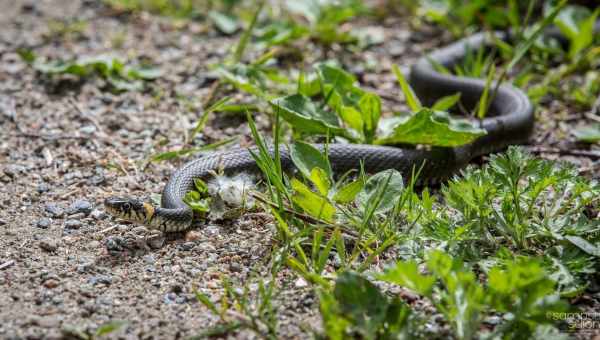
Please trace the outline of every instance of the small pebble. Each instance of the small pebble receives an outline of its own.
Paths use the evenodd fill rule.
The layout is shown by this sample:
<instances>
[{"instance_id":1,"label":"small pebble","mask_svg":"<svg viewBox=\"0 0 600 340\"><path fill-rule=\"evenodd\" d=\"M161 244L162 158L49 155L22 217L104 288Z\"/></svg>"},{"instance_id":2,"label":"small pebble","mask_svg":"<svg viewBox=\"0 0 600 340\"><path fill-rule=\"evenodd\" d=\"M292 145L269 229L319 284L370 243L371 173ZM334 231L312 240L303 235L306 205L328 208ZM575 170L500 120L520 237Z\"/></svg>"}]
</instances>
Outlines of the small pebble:
<instances>
[{"instance_id":1,"label":"small pebble","mask_svg":"<svg viewBox=\"0 0 600 340\"><path fill-rule=\"evenodd\" d=\"M147 244L153 249L158 249L162 247L164 245L165 241L165 237L161 236L157 236L159 237L154 237L150 238L147 240Z\"/></svg>"},{"instance_id":2,"label":"small pebble","mask_svg":"<svg viewBox=\"0 0 600 340\"><path fill-rule=\"evenodd\" d=\"M175 293L171 292L165 294L163 301L167 304L171 304L175 302L177 298L177 296Z\"/></svg>"},{"instance_id":3,"label":"small pebble","mask_svg":"<svg viewBox=\"0 0 600 340\"><path fill-rule=\"evenodd\" d=\"M82 227L83 223L77 220L68 220L64 222L64 227L68 229L78 229Z\"/></svg>"},{"instance_id":4,"label":"small pebble","mask_svg":"<svg viewBox=\"0 0 600 340\"><path fill-rule=\"evenodd\" d=\"M185 240L189 242L191 241L195 241L201 238L201 233L195 230L191 230L187 232L185 236Z\"/></svg>"},{"instance_id":5,"label":"small pebble","mask_svg":"<svg viewBox=\"0 0 600 340\"><path fill-rule=\"evenodd\" d=\"M191 242L186 242L180 245L181 250L185 251L189 251L193 249L195 247L195 243Z\"/></svg>"},{"instance_id":6,"label":"small pebble","mask_svg":"<svg viewBox=\"0 0 600 340\"><path fill-rule=\"evenodd\" d=\"M230 271L235 272L240 272L242 268L239 263L234 262L232 263L231 263L229 267Z\"/></svg>"},{"instance_id":7,"label":"small pebble","mask_svg":"<svg viewBox=\"0 0 600 340\"><path fill-rule=\"evenodd\" d=\"M50 226L52 221L50 218L44 217L37 221L36 225L37 227L42 229L46 229Z\"/></svg>"},{"instance_id":8,"label":"small pebble","mask_svg":"<svg viewBox=\"0 0 600 340\"><path fill-rule=\"evenodd\" d=\"M208 235L211 236L215 236L219 234L219 227L215 225L209 225L204 228L204 232Z\"/></svg>"},{"instance_id":9,"label":"small pebble","mask_svg":"<svg viewBox=\"0 0 600 340\"><path fill-rule=\"evenodd\" d=\"M113 236L115 237L108 237L105 241L105 247L110 251L121 251L125 248L123 248L126 243L126 242L122 237L118 236Z\"/></svg>"},{"instance_id":10,"label":"small pebble","mask_svg":"<svg viewBox=\"0 0 600 340\"><path fill-rule=\"evenodd\" d=\"M88 243L88 249L95 249L99 247L100 247L101 243L99 242L100 241L94 240Z\"/></svg>"},{"instance_id":11,"label":"small pebble","mask_svg":"<svg viewBox=\"0 0 600 340\"><path fill-rule=\"evenodd\" d=\"M148 263L149 264L153 264L157 261L156 260L152 254L148 254L143 257L144 262Z\"/></svg>"},{"instance_id":12,"label":"small pebble","mask_svg":"<svg viewBox=\"0 0 600 340\"><path fill-rule=\"evenodd\" d=\"M94 175L89 179L89 183L94 186L98 186L104 183L105 181L105 177L102 175Z\"/></svg>"},{"instance_id":13,"label":"small pebble","mask_svg":"<svg viewBox=\"0 0 600 340\"><path fill-rule=\"evenodd\" d=\"M107 213L101 210L97 209L96 209L92 211L90 215L93 219L98 220L103 220L107 218L108 217Z\"/></svg>"},{"instance_id":14,"label":"small pebble","mask_svg":"<svg viewBox=\"0 0 600 340\"><path fill-rule=\"evenodd\" d=\"M45 239L41 241L40 241L39 245L41 249L42 249L48 252L53 252L57 250L58 249L58 245L55 240Z\"/></svg>"},{"instance_id":15,"label":"small pebble","mask_svg":"<svg viewBox=\"0 0 600 340\"><path fill-rule=\"evenodd\" d=\"M53 328L58 326L60 322L59 318L57 316L51 315L53 316L47 316L39 317L37 320L37 324L39 327L46 328Z\"/></svg>"},{"instance_id":16,"label":"small pebble","mask_svg":"<svg viewBox=\"0 0 600 340\"><path fill-rule=\"evenodd\" d=\"M47 203L45 206L45 210L51 217L58 218L62 218L64 214L64 212L62 208L61 208L57 205L53 203Z\"/></svg>"},{"instance_id":17,"label":"small pebble","mask_svg":"<svg viewBox=\"0 0 600 340\"><path fill-rule=\"evenodd\" d=\"M80 131L85 134L91 134L95 132L96 130L95 126L91 125L87 125L80 128Z\"/></svg>"},{"instance_id":18,"label":"small pebble","mask_svg":"<svg viewBox=\"0 0 600 340\"><path fill-rule=\"evenodd\" d=\"M105 275L95 275L97 276L93 276L88 279L88 283L94 285L99 284L103 284L110 285L112 282L112 277Z\"/></svg>"},{"instance_id":19,"label":"small pebble","mask_svg":"<svg viewBox=\"0 0 600 340\"><path fill-rule=\"evenodd\" d=\"M86 215L86 216L90 214L92 211L93 207L91 203L89 201L85 200L76 200L71 204L67 210L67 214L69 215L73 215L78 213L82 213Z\"/></svg>"},{"instance_id":20,"label":"small pebble","mask_svg":"<svg viewBox=\"0 0 600 340\"><path fill-rule=\"evenodd\" d=\"M49 191L50 189L50 187L45 183L40 183L36 188L37 192L41 194Z\"/></svg>"},{"instance_id":21,"label":"small pebble","mask_svg":"<svg viewBox=\"0 0 600 340\"><path fill-rule=\"evenodd\" d=\"M59 281L55 279L49 279L45 281L44 280L43 286L49 289L51 289L55 288L59 285Z\"/></svg>"},{"instance_id":22,"label":"small pebble","mask_svg":"<svg viewBox=\"0 0 600 340\"><path fill-rule=\"evenodd\" d=\"M295 285L296 288L303 288L308 286L308 284L306 280L300 277L296 280L294 285Z\"/></svg>"}]
</instances>

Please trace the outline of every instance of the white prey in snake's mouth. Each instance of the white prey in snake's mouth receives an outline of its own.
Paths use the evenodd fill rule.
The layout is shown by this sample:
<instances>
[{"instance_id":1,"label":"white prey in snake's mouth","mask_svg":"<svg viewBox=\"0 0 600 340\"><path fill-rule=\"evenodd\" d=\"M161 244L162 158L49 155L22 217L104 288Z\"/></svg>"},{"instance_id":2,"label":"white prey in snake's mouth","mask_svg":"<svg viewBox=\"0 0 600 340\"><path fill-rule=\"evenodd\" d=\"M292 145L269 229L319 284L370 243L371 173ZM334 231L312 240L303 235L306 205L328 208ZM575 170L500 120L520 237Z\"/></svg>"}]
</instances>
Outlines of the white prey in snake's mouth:
<instances>
[{"instance_id":1,"label":"white prey in snake's mouth","mask_svg":"<svg viewBox=\"0 0 600 340\"><path fill-rule=\"evenodd\" d=\"M238 217L239 212L254 206L254 199L247 195L248 191L255 188L257 180L255 176L246 172L243 172L234 176L228 176L216 175L206 183L210 199L210 211L207 217L210 220L218 220ZM179 223L179 220L175 220L164 218L165 209L148 202L136 198L118 197L111 197L104 200L104 204L105 210L115 218L120 219L137 224L143 225L151 229L155 229L168 232L183 230L187 229L187 224Z\"/></svg>"}]
</instances>

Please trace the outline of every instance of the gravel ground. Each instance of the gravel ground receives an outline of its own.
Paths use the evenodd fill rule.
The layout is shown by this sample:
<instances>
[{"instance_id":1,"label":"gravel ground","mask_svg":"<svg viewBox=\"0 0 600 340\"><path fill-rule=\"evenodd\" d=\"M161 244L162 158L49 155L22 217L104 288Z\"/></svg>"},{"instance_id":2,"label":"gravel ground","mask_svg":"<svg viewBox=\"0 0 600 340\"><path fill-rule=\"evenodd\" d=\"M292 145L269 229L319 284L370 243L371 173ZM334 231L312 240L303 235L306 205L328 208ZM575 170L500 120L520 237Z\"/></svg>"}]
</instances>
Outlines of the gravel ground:
<instances>
[{"instance_id":1,"label":"gravel ground","mask_svg":"<svg viewBox=\"0 0 600 340\"><path fill-rule=\"evenodd\" d=\"M101 208L104 197L115 195L148 197L152 193L159 193L171 173L181 162L147 163L149 155L179 147L198 118L203 99L210 95L215 78L208 70L210 65L222 61L237 37L223 37L202 23L184 23L147 15L127 15L115 13L93 1L56 0L48 1L0 1L0 197L0 338L61 338L63 329L71 327L90 332L109 320L127 320L129 324L117 333L124 338L190 337L218 320L195 300L193 292L197 289L217 299L221 293L220 277L227 276L234 282L245 282L253 273L266 274L268 255L271 249L272 218L259 212L248 214L233 222L207 225L186 234L167 237L151 235L143 228L112 221ZM397 109L402 107L395 97L398 91L390 70L392 62L407 65L425 50L449 41L451 37L426 27L418 31L409 30L406 20L389 18L383 24L386 42L358 54L345 53L338 47L324 50L312 45L304 63L335 57L342 59L352 72L359 74L362 83L382 95L388 108ZM34 47L37 54L51 59L110 53L129 59L148 57L164 71L164 76L150 85L148 91L111 94L101 80L79 80L72 78L42 79L13 52L20 46ZM281 337L305 337L307 330L319 325L316 298L285 269L277 276L284 288L279 299ZM239 135L238 144L250 144L249 129L244 119L235 116L213 117L195 142L208 143ZM550 105L551 110L542 112L542 117L554 117L537 130L536 140L546 147L573 146L556 134L545 133L551 129L566 129L578 116L558 105ZM88 23L81 32L59 35L51 29L53 21L66 18L82 20ZM593 172L594 164L591 159L566 157L586 168ZM270 123L264 115L257 115L258 126L266 131ZM382 23L358 22L366 28Z\"/></svg>"}]
</instances>

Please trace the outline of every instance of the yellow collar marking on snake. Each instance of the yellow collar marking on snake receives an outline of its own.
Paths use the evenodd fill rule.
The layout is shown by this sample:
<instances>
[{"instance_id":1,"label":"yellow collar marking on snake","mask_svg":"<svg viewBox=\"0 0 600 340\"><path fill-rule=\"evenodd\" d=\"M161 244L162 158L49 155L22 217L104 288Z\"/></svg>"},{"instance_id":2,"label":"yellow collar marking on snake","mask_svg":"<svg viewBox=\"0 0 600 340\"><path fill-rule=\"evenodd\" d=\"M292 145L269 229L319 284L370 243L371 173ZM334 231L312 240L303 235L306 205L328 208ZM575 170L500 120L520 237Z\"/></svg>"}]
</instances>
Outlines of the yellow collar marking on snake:
<instances>
[{"instance_id":1,"label":"yellow collar marking on snake","mask_svg":"<svg viewBox=\"0 0 600 340\"><path fill-rule=\"evenodd\" d=\"M143 205L145 212L146 217L145 215L147 221L150 221L154 215L155 209L152 205L146 202L144 202Z\"/></svg>"}]
</instances>

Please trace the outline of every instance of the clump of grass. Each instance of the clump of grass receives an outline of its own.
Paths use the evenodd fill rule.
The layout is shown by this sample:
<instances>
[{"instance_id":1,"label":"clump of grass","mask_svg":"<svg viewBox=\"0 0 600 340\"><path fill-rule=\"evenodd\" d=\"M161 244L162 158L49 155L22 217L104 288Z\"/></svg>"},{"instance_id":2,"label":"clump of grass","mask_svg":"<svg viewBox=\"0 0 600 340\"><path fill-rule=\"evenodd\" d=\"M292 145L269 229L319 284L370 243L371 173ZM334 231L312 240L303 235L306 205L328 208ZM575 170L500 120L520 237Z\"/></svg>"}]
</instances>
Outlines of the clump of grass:
<instances>
[{"instance_id":1,"label":"clump of grass","mask_svg":"<svg viewBox=\"0 0 600 340\"><path fill-rule=\"evenodd\" d=\"M128 66L121 60L115 57L105 56L83 57L70 60L56 60L45 62L40 60L32 50L19 50L19 54L23 60L33 67L37 71L47 76L64 75L71 75L83 78L87 78L97 76L105 80L109 84L111 88L117 91L139 91L144 89L144 81L149 81L160 77L161 72L158 68L146 65Z\"/></svg>"}]
</instances>

